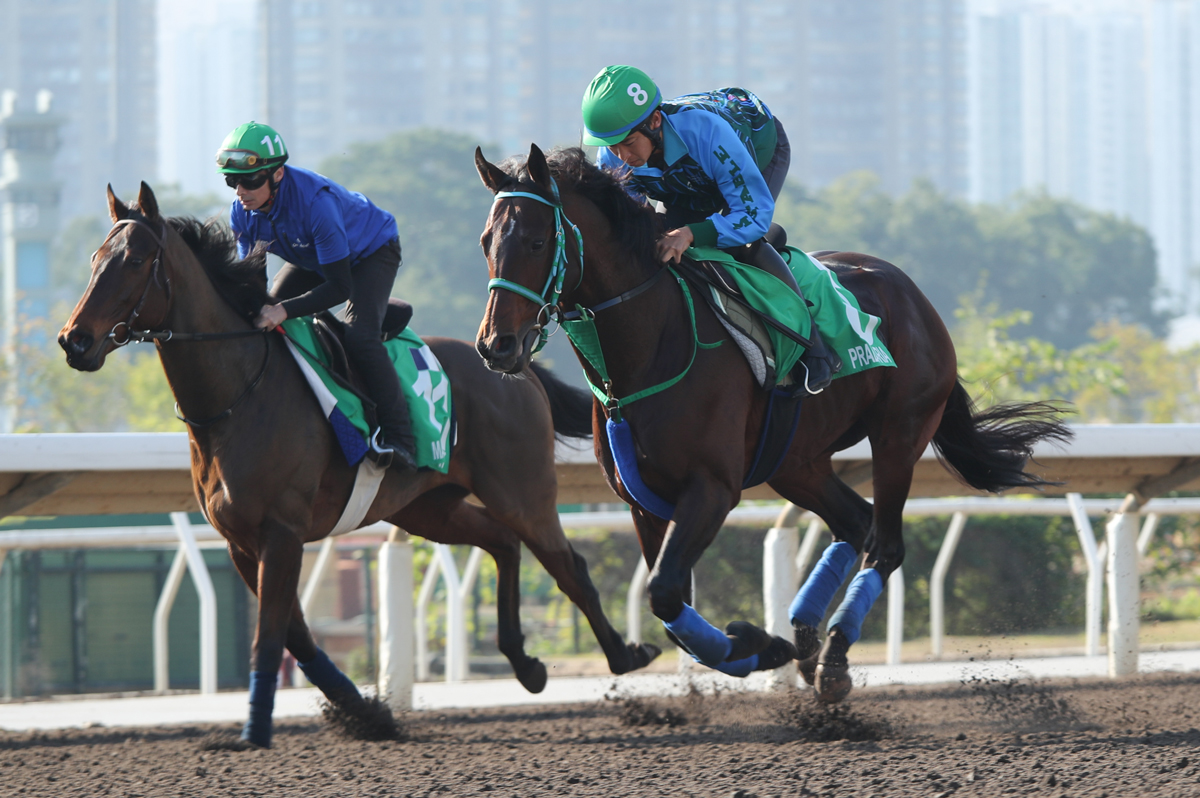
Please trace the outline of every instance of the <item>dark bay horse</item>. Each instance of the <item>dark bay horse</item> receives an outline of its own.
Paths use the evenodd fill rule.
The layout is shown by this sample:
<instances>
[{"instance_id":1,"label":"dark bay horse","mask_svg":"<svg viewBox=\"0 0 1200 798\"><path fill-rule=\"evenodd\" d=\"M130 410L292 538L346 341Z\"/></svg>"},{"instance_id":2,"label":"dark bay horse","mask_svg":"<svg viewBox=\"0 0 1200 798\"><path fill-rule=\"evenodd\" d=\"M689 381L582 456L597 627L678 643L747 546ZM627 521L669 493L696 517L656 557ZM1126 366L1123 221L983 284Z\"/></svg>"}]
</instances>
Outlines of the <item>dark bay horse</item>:
<instances>
[{"instance_id":1,"label":"dark bay horse","mask_svg":"<svg viewBox=\"0 0 1200 798\"><path fill-rule=\"evenodd\" d=\"M91 282L58 337L71 367L88 372L102 368L107 354L139 331L175 331L177 340L156 340L160 358L180 411L186 418L221 420L188 426L194 490L206 517L227 540L231 559L260 602L252 658L251 710L242 738L261 746L269 746L275 680L286 645L310 680L341 710L368 711L356 688L314 643L296 598L303 545L329 535L348 500L355 476L281 334L253 334L250 321L266 298L265 256L236 261L231 235L221 226L161 216L152 190L143 182L136 206L128 207L107 191L114 228L93 258ZM565 538L556 512L555 433L581 438L591 432L587 397L541 370L515 379L488 371L467 342L432 337L427 341L450 379L459 435L447 475L428 470L405 475L389 470L363 524L385 520L435 542L478 546L492 555L498 567L498 644L526 689L538 693L546 683L546 666L524 652L519 616L519 546L523 541L587 617L615 674L646 666L659 652L651 645L626 644L604 615L585 563ZM236 333L242 335L187 341L187 334ZM470 493L482 501L482 507L464 501Z\"/></svg>"},{"instance_id":2,"label":"dark bay horse","mask_svg":"<svg viewBox=\"0 0 1200 798\"><path fill-rule=\"evenodd\" d=\"M489 266L491 292L476 347L493 370L517 375L530 361L532 344L551 316L595 320L592 347L572 340L596 395L593 414L596 454L613 489L630 505L650 574L648 589L651 608L674 639L703 664L737 675L779 666L794 656L821 700L838 701L850 692L848 650L860 634L862 621L889 576L903 562L902 515L916 462L931 441L945 464L974 489L993 491L1045 484L1023 471L1034 442L1045 439L1065 440L1070 434L1053 407L1042 403L1002 406L978 413L957 377L955 350L946 328L927 299L901 270L875 257L853 253L823 253L821 260L857 298L863 310L881 319L880 336L895 358L897 368L876 368L838 379L820 395L806 398L798 432L769 484L784 498L819 515L835 539L790 607L795 646L746 622L733 622L721 633L688 606L691 571L740 497L764 418L768 394L758 387L744 358L705 302L689 300L685 282L664 272L654 253L658 215L630 197L613 177L592 165L580 149L557 150L549 159L534 145L527 158L493 166L477 149L476 165L484 183L497 197L481 239ZM865 438L871 442L874 505L864 500L832 471L831 455ZM833 597L861 557L863 562L820 645L817 629ZM619 410L630 430L631 443L618 471L606 429L620 429ZM636 477L660 499L657 513L637 502L628 486ZM601 375L594 350L602 351L607 374Z\"/></svg>"}]
</instances>

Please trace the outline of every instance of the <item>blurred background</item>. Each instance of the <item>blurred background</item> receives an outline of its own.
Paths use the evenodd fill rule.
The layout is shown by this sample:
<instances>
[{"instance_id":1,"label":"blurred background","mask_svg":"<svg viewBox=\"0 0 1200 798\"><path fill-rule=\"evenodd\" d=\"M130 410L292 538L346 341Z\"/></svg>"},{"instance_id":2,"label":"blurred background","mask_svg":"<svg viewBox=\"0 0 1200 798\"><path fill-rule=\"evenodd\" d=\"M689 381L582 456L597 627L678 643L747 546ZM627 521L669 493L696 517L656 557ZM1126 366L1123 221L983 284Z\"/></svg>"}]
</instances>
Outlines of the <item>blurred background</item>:
<instances>
[{"instance_id":1,"label":"blurred background","mask_svg":"<svg viewBox=\"0 0 1200 798\"><path fill-rule=\"evenodd\" d=\"M471 153L480 144L490 159L580 141L579 99L592 76L607 63L634 63L655 78L666 96L739 85L756 92L787 126L793 149L791 174L775 218L804 249L863 250L896 263L914 277L953 329L963 376L980 402L1036 398L1066 400L1077 422L1200 422L1200 0L608 0L0 0L0 432L182 431L154 352L123 350L95 375L66 369L53 337L87 282L89 258L108 230L104 188L109 183L127 201L146 180L168 214L224 215L233 196L215 172L213 155L228 131L250 118L275 126L287 140L292 160L364 193L398 218L405 259L394 293L415 304L417 331L473 339L486 297L486 267L477 243L492 198L476 176ZM951 633L1079 629L1081 559L1071 531L1055 521L1002 522L1008 537L980 536L965 553L963 599ZM1159 537L1154 606L1163 619L1199 618L1195 519L1179 518ZM617 614L636 550L632 536L614 532L580 542ZM572 612L538 568L524 587L554 621L538 638L580 650ZM705 560L711 580L758 579L737 536L722 536L722 552ZM909 555L916 572L932 563L936 534L914 523ZM583 384L573 356L558 335L543 356L560 374ZM756 607L730 604L717 617L752 616ZM749 586L712 599L758 601ZM995 572L1001 546L1012 573Z\"/></svg>"}]
</instances>

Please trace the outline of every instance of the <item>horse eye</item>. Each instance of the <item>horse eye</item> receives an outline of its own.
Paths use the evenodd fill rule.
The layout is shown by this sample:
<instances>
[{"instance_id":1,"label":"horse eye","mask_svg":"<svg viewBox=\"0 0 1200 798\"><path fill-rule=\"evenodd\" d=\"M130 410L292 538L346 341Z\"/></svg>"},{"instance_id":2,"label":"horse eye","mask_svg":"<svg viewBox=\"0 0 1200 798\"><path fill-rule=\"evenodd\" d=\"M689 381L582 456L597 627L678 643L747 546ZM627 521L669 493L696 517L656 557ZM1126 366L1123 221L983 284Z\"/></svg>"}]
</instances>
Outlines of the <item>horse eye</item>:
<instances>
[{"instance_id":1,"label":"horse eye","mask_svg":"<svg viewBox=\"0 0 1200 798\"><path fill-rule=\"evenodd\" d=\"M545 246L545 240L539 239L534 241L533 241L531 246L533 251L538 251Z\"/></svg>"}]
</instances>

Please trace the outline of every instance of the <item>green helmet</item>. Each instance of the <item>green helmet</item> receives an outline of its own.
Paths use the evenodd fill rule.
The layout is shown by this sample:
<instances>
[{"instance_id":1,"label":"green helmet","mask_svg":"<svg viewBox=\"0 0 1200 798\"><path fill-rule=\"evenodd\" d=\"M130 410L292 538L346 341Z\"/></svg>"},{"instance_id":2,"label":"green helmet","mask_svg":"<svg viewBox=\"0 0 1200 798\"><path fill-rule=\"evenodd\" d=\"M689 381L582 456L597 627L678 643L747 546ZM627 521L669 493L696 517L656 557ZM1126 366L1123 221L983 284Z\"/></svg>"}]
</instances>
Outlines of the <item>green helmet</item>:
<instances>
[{"instance_id":1,"label":"green helmet","mask_svg":"<svg viewBox=\"0 0 1200 798\"><path fill-rule=\"evenodd\" d=\"M619 143L636 127L649 117L663 101L655 82L644 72L632 66L615 65L606 67L592 80L583 97L582 114L585 131L582 142L590 146L607 146Z\"/></svg>"},{"instance_id":2,"label":"green helmet","mask_svg":"<svg viewBox=\"0 0 1200 798\"><path fill-rule=\"evenodd\" d=\"M287 149L280 135L270 126L251 121L235 128L225 139L217 153L216 158L219 174L245 174L284 165L288 158Z\"/></svg>"}]
</instances>

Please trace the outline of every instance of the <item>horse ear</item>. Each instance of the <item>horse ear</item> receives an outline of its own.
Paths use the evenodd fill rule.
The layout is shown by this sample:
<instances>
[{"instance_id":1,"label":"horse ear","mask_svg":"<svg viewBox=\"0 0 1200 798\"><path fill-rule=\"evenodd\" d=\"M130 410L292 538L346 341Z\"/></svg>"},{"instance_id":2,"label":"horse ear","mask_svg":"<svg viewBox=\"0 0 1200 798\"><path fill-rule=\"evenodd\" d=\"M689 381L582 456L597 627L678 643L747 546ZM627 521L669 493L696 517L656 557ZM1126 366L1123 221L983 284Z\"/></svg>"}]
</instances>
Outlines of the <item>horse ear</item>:
<instances>
[{"instance_id":1,"label":"horse ear","mask_svg":"<svg viewBox=\"0 0 1200 798\"><path fill-rule=\"evenodd\" d=\"M532 144L527 161L527 167L531 178L533 182L548 192L553 194L553 181L545 155L536 144Z\"/></svg>"},{"instance_id":2,"label":"horse ear","mask_svg":"<svg viewBox=\"0 0 1200 798\"><path fill-rule=\"evenodd\" d=\"M122 220L128 217L130 212L129 208L117 198L112 188L111 183L107 187L107 196L110 215L114 223Z\"/></svg>"},{"instance_id":3,"label":"horse ear","mask_svg":"<svg viewBox=\"0 0 1200 798\"><path fill-rule=\"evenodd\" d=\"M487 161L482 152L482 148L477 146L475 154L475 165L483 183L494 194L499 192L502 184L508 179L508 175L494 165Z\"/></svg>"},{"instance_id":4,"label":"horse ear","mask_svg":"<svg viewBox=\"0 0 1200 798\"><path fill-rule=\"evenodd\" d=\"M154 193L148 184L143 181L141 184L137 203L140 211L147 219L157 219L159 216L159 210Z\"/></svg>"}]
</instances>

